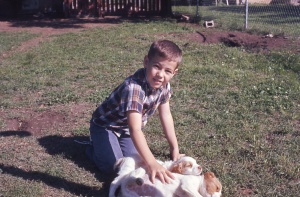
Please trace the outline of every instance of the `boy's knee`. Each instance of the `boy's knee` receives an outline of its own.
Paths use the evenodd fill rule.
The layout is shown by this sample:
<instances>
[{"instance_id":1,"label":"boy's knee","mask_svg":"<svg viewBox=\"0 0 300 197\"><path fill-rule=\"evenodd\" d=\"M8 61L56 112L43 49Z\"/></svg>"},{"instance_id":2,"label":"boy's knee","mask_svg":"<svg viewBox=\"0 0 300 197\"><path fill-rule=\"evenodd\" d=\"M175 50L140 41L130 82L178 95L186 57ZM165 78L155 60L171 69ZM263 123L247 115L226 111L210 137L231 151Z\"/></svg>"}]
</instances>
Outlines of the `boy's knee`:
<instances>
[{"instance_id":1,"label":"boy's knee","mask_svg":"<svg viewBox=\"0 0 300 197\"><path fill-rule=\"evenodd\" d=\"M106 174L115 174L116 173L113 166L109 165L100 165L102 164L98 165L96 164L100 171Z\"/></svg>"},{"instance_id":2,"label":"boy's knee","mask_svg":"<svg viewBox=\"0 0 300 197\"><path fill-rule=\"evenodd\" d=\"M99 155L98 158L96 154L95 154L92 146L88 146L86 149L86 154L88 158L94 162L100 171L106 174L115 174L114 165L117 160L112 157L109 159L99 158Z\"/></svg>"},{"instance_id":3,"label":"boy's knee","mask_svg":"<svg viewBox=\"0 0 300 197\"><path fill-rule=\"evenodd\" d=\"M87 157L91 160L93 160L92 157L92 155L93 149L91 145L88 145L86 148L85 153Z\"/></svg>"},{"instance_id":4,"label":"boy's knee","mask_svg":"<svg viewBox=\"0 0 300 197\"><path fill-rule=\"evenodd\" d=\"M112 161L106 161L100 160L94 157L93 160L96 165L100 171L106 174L114 174L116 173L114 167L114 163L116 162Z\"/></svg>"}]
</instances>

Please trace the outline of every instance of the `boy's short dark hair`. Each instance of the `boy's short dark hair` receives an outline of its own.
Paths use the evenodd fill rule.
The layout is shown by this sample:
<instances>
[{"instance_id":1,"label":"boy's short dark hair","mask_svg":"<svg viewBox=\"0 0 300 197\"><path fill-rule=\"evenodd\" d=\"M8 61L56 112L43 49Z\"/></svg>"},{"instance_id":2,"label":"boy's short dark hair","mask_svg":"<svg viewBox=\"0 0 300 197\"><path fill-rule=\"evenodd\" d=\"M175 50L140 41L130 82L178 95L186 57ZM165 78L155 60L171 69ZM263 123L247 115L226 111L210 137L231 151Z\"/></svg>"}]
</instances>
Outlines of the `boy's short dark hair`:
<instances>
[{"instance_id":1,"label":"boy's short dark hair","mask_svg":"<svg viewBox=\"0 0 300 197\"><path fill-rule=\"evenodd\" d=\"M166 58L171 61L176 61L177 63L177 67L178 67L182 60L182 52L180 48L174 43L172 41L166 40L160 40L153 42L152 45L151 44L148 54L148 58L151 59L157 56L164 58Z\"/></svg>"}]
</instances>

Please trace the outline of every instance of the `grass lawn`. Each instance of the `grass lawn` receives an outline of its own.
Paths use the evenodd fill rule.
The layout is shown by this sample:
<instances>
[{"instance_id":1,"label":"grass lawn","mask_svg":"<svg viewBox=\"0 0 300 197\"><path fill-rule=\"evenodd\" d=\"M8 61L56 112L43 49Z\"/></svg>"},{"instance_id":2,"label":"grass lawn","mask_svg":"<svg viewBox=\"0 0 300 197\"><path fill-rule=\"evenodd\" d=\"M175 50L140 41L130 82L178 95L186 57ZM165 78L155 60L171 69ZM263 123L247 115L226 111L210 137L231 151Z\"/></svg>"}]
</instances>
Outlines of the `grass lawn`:
<instances>
[{"instance_id":1,"label":"grass lawn","mask_svg":"<svg viewBox=\"0 0 300 197\"><path fill-rule=\"evenodd\" d=\"M110 28L97 28L57 36L31 49L12 54L10 57L0 60L0 140L0 196L105 196L105 188L108 181L87 159L84 154L84 146L73 142L77 140L88 140L90 116L97 104L101 103L115 87L142 65L143 58L152 42L158 39L170 39L182 48L184 55L183 63L179 69L179 74L172 79L171 83L174 93L171 99L172 112L181 152L193 157L203 166L204 171L213 171L223 184L223 196L297 196L300 192L300 159L299 155L300 133L300 59L299 54L283 51L271 51L267 53L251 53L241 47L228 47L222 44L203 45L174 36L174 32L186 34L198 31L200 27L184 25L162 20L164 21L126 22ZM168 160L168 144L164 139L157 115L150 119L144 132L150 147L156 157L163 160ZM32 35L28 32L21 33L0 33L0 52L4 53ZM18 35L19 40L11 39Z\"/></svg>"}]
</instances>

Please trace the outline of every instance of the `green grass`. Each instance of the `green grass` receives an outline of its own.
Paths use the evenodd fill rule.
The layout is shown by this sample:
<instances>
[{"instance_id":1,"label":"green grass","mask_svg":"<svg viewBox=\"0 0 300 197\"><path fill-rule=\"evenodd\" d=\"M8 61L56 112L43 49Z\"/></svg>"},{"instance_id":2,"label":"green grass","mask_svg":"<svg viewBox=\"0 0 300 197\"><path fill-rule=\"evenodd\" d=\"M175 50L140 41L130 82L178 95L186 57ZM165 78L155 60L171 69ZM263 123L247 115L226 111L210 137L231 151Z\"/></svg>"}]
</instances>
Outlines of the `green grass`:
<instances>
[{"instance_id":1,"label":"green grass","mask_svg":"<svg viewBox=\"0 0 300 197\"><path fill-rule=\"evenodd\" d=\"M21 42L28 40L29 40L37 35L24 32L20 33L14 33L0 32L0 54L2 54L7 51L11 50L13 47L17 47L20 43Z\"/></svg>"},{"instance_id":2,"label":"green grass","mask_svg":"<svg viewBox=\"0 0 300 197\"><path fill-rule=\"evenodd\" d=\"M179 25L166 21L136 23L125 22L115 27L103 29L99 28L77 33L63 34L28 51L14 54L9 58L3 59L0 71L0 112L1 118L0 181L0 196L103 196L103 177L84 156L84 147L73 143L74 139L86 139L88 135L88 122L92 112L97 104L102 102L112 89L142 65L143 58L152 42L157 39L171 39L183 49L184 58L178 74L171 83L174 93L171 100L172 111L181 152L196 158L206 171L211 170L218 176L223 185L223 196L245 196L246 191L252 196L296 196L300 193L299 138L300 105L299 54L286 53L282 51L272 51L267 54L249 53L239 48L227 47L221 44L203 45L174 36L173 32L190 33L200 28ZM66 123L46 128L38 135L6 134L7 120L24 120L33 112L39 114L48 110L59 112L65 119ZM168 159L168 146L157 123L158 117L154 116L147 125L145 132L149 145L156 157L163 160ZM77 107L84 103L90 107L82 114L77 114ZM0 40L11 38L10 34L0 34ZM41 116L29 118L38 121ZM9 42L3 50L9 50Z\"/></svg>"}]
</instances>

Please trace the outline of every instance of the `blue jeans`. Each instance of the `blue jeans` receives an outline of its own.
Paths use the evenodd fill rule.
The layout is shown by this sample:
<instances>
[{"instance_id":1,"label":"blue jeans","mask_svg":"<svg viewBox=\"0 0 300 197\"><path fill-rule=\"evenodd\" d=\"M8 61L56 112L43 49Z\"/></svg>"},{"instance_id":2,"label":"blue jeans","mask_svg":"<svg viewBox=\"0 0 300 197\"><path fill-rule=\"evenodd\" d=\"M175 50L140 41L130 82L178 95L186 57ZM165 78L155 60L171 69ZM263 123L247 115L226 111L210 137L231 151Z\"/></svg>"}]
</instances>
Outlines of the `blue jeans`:
<instances>
[{"instance_id":1,"label":"blue jeans","mask_svg":"<svg viewBox=\"0 0 300 197\"><path fill-rule=\"evenodd\" d=\"M115 173L114 168L113 168L116 161L121 158L131 156L138 153L134 145L130 136L131 135L123 134L120 137L116 136L112 130L108 130L107 128L96 125L91 121L90 126L90 131L91 145L87 146L86 152L87 156L96 164L100 171L104 173L111 174Z\"/></svg>"}]
</instances>

